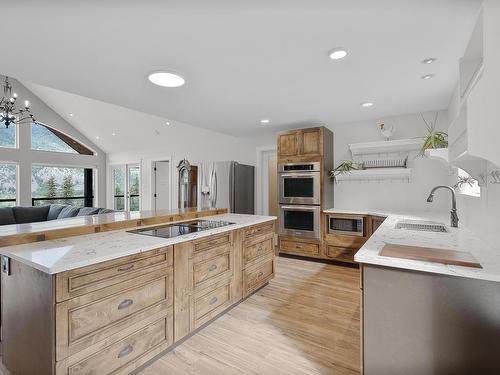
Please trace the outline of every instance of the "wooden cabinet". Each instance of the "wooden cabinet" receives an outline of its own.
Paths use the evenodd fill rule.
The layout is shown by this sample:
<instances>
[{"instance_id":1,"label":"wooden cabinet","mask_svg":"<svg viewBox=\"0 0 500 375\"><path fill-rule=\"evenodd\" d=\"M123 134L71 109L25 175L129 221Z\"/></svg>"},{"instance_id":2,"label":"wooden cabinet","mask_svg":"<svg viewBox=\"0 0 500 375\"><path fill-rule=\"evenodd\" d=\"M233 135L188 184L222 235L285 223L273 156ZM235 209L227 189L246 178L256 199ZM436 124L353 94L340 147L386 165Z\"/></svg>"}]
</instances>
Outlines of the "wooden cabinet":
<instances>
[{"instance_id":1,"label":"wooden cabinet","mask_svg":"<svg viewBox=\"0 0 500 375\"><path fill-rule=\"evenodd\" d=\"M322 155L323 143L322 128L312 128L308 129L301 130L298 134L300 149L299 151L300 155L305 155L309 156Z\"/></svg>"},{"instance_id":2,"label":"wooden cabinet","mask_svg":"<svg viewBox=\"0 0 500 375\"><path fill-rule=\"evenodd\" d=\"M324 129L320 127L321 128L311 128L291 131L283 133L278 136L278 155L280 158L299 157L311 157L323 155L323 133Z\"/></svg>"},{"instance_id":3,"label":"wooden cabinet","mask_svg":"<svg viewBox=\"0 0 500 375\"><path fill-rule=\"evenodd\" d=\"M246 297L270 281L274 276L274 247L275 223L267 223L262 225L258 225L244 230L242 241L243 257L242 255L243 267L243 296Z\"/></svg>"},{"instance_id":4,"label":"wooden cabinet","mask_svg":"<svg viewBox=\"0 0 500 375\"><path fill-rule=\"evenodd\" d=\"M129 374L164 351L175 342L187 336L274 278L274 221L198 239L52 275L47 274L10 259L12 274L2 278L3 298L10 302L2 305L3 362L13 373L47 375Z\"/></svg>"},{"instance_id":5,"label":"wooden cabinet","mask_svg":"<svg viewBox=\"0 0 500 375\"><path fill-rule=\"evenodd\" d=\"M280 244L279 249L281 253L285 253L295 255L301 255L311 257L320 257L320 243L307 242L297 239L288 239L280 238Z\"/></svg>"},{"instance_id":6,"label":"wooden cabinet","mask_svg":"<svg viewBox=\"0 0 500 375\"><path fill-rule=\"evenodd\" d=\"M353 263L354 261L354 257L355 253L360 249L353 248L339 247L330 245L326 245L325 253L326 257L336 260L340 261Z\"/></svg>"},{"instance_id":7,"label":"wooden cabinet","mask_svg":"<svg viewBox=\"0 0 500 375\"><path fill-rule=\"evenodd\" d=\"M386 217L387 216L377 216L371 215L370 218L371 226L370 224L371 231L370 235L374 233L383 222L385 221Z\"/></svg>"},{"instance_id":8,"label":"wooden cabinet","mask_svg":"<svg viewBox=\"0 0 500 375\"><path fill-rule=\"evenodd\" d=\"M280 135L279 134L278 143L278 155L284 157L295 156L299 153L298 142L298 136L297 132L292 132Z\"/></svg>"}]
</instances>

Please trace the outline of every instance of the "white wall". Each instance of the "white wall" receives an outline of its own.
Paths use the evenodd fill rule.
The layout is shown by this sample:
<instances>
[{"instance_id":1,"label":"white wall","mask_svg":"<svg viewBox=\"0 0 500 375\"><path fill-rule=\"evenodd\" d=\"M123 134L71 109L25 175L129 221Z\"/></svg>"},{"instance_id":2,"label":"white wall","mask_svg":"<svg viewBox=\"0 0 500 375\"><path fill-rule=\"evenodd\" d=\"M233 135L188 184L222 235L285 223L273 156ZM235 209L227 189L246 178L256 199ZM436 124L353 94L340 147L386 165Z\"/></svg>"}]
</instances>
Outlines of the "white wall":
<instances>
[{"instance_id":1,"label":"white wall","mask_svg":"<svg viewBox=\"0 0 500 375\"><path fill-rule=\"evenodd\" d=\"M174 127L158 131L158 135L151 140L151 145L147 149L126 151L108 154L107 160L108 166L108 193L107 206L112 208L112 189L110 169L114 165L129 163L141 163L141 209L148 210L152 208L152 201L153 177L151 171L152 160L170 160L172 181L171 208L177 208L177 194L178 174L176 168L180 161L185 158L193 165L197 165L201 162L208 161L226 161L233 160L246 164L255 165L255 145L254 141L234 137L196 127L186 124L176 123Z\"/></svg>"},{"instance_id":2,"label":"white wall","mask_svg":"<svg viewBox=\"0 0 500 375\"><path fill-rule=\"evenodd\" d=\"M438 211L443 212L450 209L450 196L445 192L438 192L434 203L427 203L426 199L432 187L443 184L447 185L449 181L450 170L439 162L425 158L417 157L417 152L411 152L409 159L409 165L412 169L411 183L396 181L365 181L361 182L353 181L340 182L334 186L334 207L341 208L377 209L389 211ZM334 132L334 166L338 165L343 160L352 160L348 145L349 143L379 141L384 140L378 127L382 122L388 126L392 125L397 129L392 139L401 139L421 137L427 133L426 126L419 114L408 114L367 121L328 126ZM437 122L437 128L446 129L448 124L447 111L440 111ZM434 119L435 112L428 112L423 114L428 122Z\"/></svg>"},{"instance_id":3,"label":"white wall","mask_svg":"<svg viewBox=\"0 0 500 375\"><path fill-rule=\"evenodd\" d=\"M79 141L96 152L95 156L85 155L60 153L31 150L31 125L22 123L18 131L18 149L10 149L0 148L0 161L12 161L17 163L19 167L18 186L18 204L27 206L31 205L31 167L33 163L39 164L88 167L97 169L97 196L96 205L104 207L106 199L106 157L105 153L43 102L34 94L16 80L9 78L13 86L13 90L17 93L20 100L29 100L31 108L35 116L36 120L60 131ZM0 75L2 83L5 77Z\"/></svg>"}]
</instances>

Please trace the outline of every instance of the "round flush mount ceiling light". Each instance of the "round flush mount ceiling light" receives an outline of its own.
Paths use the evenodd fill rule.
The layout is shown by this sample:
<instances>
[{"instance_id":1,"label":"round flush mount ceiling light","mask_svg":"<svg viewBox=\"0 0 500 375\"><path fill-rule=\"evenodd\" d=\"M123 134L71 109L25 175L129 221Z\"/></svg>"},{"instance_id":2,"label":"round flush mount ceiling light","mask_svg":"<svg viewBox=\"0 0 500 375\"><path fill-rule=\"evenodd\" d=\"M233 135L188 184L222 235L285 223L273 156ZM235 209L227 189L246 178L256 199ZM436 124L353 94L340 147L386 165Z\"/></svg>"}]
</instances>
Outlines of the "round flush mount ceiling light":
<instances>
[{"instance_id":1,"label":"round flush mount ceiling light","mask_svg":"<svg viewBox=\"0 0 500 375\"><path fill-rule=\"evenodd\" d=\"M432 74L427 74L422 76L421 75L421 79L426 80L433 78L435 76Z\"/></svg>"},{"instance_id":2,"label":"round flush mount ceiling light","mask_svg":"<svg viewBox=\"0 0 500 375\"><path fill-rule=\"evenodd\" d=\"M365 108L371 107L375 104L373 102L367 101L365 102L360 103L361 106Z\"/></svg>"},{"instance_id":3,"label":"round flush mount ceiling light","mask_svg":"<svg viewBox=\"0 0 500 375\"><path fill-rule=\"evenodd\" d=\"M345 48L339 47L332 50L328 53L330 59L334 60L338 60L343 58L347 56L347 51Z\"/></svg>"},{"instance_id":4,"label":"round flush mount ceiling light","mask_svg":"<svg viewBox=\"0 0 500 375\"><path fill-rule=\"evenodd\" d=\"M260 120L260 123L263 124L269 124L270 122L270 120L268 119L264 119Z\"/></svg>"},{"instance_id":5,"label":"round flush mount ceiling light","mask_svg":"<svg viewBox=\"0 0 500 375\"><path fill-rule=\"evenodd\" d=\"M177 73L170 72L166 71L156 71L149 74L148 77L149 81L158 86L173 88L182 86L185 84L185 80L182 76Z\"/></svg>"},{"instance_id":6,"label":"round flush mount ceiling light","mask_svg":"<svg viewBox=\"0 0 500 375\"><path fill-rule=\"evenodd\" d=\"M436 58L434 58L430 57L432 58L427 58L423 60L422 59L422 64L431 64L436 61Z\"/></svg>"}]
</instances>

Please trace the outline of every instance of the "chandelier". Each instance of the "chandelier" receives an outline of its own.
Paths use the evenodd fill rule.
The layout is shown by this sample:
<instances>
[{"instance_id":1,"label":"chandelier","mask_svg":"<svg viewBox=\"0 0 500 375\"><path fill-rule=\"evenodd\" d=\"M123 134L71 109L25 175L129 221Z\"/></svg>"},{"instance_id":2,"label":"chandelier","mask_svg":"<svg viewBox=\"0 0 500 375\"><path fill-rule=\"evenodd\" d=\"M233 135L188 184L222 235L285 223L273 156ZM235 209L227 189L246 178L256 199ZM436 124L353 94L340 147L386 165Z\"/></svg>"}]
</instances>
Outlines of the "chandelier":
<instances>
[{"instance_id":1,"label":"chandelier","mask_svg":"<svg viewBox=\"0 0 500 375\"><path fill-rule=\"evenodd\" d=\"M29 120L29 122L34 122L36 121L33 114L30 111L29 105L30 105L29 101L27 100L24 101L24 108L16 108L17 97L17 93L12 93L12 86L7 76L5 80L3 88L3 97L0 101L0 123L4 123L7 129L11 124L20 124Z\"/></svg>"}]
</instances>

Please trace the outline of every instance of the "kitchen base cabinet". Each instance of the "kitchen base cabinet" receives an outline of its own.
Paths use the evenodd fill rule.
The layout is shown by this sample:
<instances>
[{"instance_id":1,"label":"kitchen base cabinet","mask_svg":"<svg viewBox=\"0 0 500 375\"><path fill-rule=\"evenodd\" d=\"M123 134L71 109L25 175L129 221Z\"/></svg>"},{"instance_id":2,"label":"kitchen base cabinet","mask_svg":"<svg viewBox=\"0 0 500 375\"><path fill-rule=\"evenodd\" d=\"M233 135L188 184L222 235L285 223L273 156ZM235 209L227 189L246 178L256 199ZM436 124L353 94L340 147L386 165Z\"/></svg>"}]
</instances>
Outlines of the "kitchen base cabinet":
<instances>
[{"instance_id":1,"label":"kitchen base cabinet","mask_svg":"<svg viewBox=\"0 0 500 375\"><path fill-rule=\"evenodd\" d=\"M381 267L363 264L362 306L363 364L364 375L393 374L419 375L424 374L452 374L456 375L481 374L500 374L500 362L497 357L500 352L500 284L495 282L422 272Z\"/></svg>"},{"instance_id":2,"label":"kitchen base cabinet","mask_svg":"<svg viewBox=\"0 0 500 375\"><path fill-rule=\"evenodd\" d=\"M310 242L306 240L292 237L286 237L280 236L279 245L279 249L280 253L310 257L321 257L321 245L320 241L312 241Z\"/></svg>"},{"instance_id":3,"label":"kitchen base cabinet","mask_svg":"<svg viewBox=\"0 0 500 375\"><path fill-rule=\"evenodd\" d=\"M274 254L273 241L275 230L274 221L260 224L201 238L51 275L14 260L6 258L10 265L10 275L2 273L2 361L13 375L35 374L40 375L85 375L128 374L145 365L180 340L195 332L274 278Z\"/></svg>"}]
</instances>

